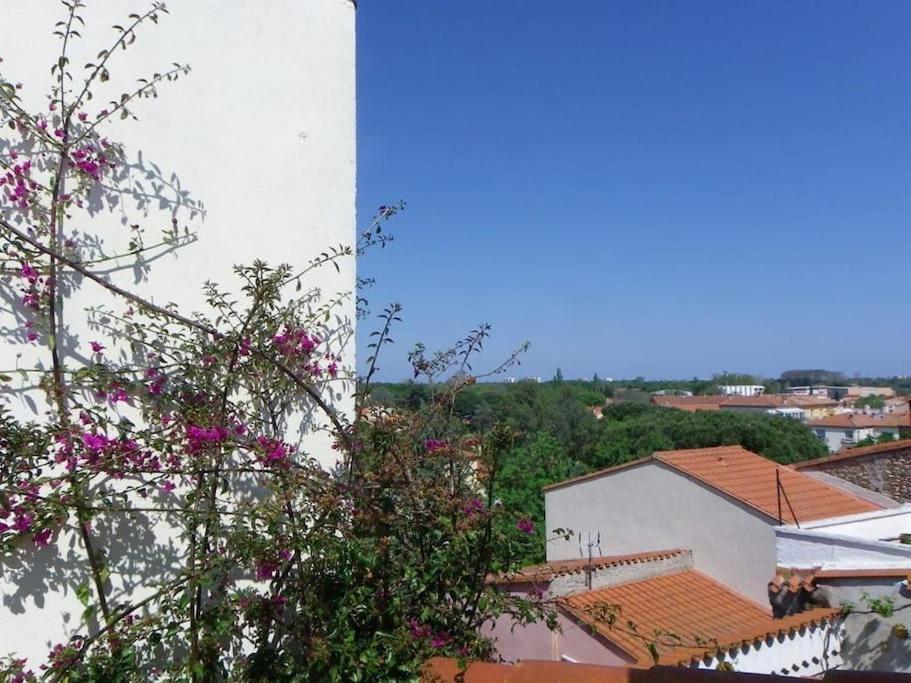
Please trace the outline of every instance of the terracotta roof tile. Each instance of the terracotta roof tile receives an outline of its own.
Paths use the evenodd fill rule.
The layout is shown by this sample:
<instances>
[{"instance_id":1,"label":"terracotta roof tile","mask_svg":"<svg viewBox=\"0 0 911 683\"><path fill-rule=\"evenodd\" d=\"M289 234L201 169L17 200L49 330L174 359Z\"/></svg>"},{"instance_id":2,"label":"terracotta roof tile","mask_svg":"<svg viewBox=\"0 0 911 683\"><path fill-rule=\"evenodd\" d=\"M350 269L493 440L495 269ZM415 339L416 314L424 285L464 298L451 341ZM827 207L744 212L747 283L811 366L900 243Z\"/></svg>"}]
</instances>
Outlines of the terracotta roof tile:
<instances>
[{"instance_id":1,"label":"terracotta roof tile","mask_svg":"<svg viewBox=\"0 0 911 683\"><path fill-rule=\"evenodd\" d=\"M792 464L791 467L798 470L831 463L854 459L855 458L908 449L911 449L911 439L904 439L863 447L848 449L837 454Z\"/></svg>"},{"instance_id":2,"label":"terracotta roof tile","mask_svg":"<svg viewBox=\"0 0 911 683\"><path fill-rule=\"evenodd\" d=\"M790 523L878 510L882 507L812 477L783 466L738 446L723 446L712 448L655 452L654 458L774 518L778 518L778 493L776 485L776 472L778 473L784 494L781 499L781 515L783 521Z\"/></svg>"},{"instance_id":3,"label":"terracotta roof tile","mask_svg":"<svg viewBox=\"0 0 911 683\"><path fill-rule=\"evenodd\" d=\"M559 601L562 607L633 657L637 666L650 666L654 661L648 646L650 642L657 646L658 664L685 664L732 648L763 641L769 637L828 620L841 614L839 609L817 608L782 618L773 618L770 610L738 594L698 571L689 570L675 574L661 576L570 596ZM599 606L616 606L617 619L612 626L598 618ZM634 624L635 630L627 627L628 623Z\"/></svg>"},{"instance_id":4,"label":"terracotta roof tile","mask_svg":"<svg viewBox=\"0 0 911 683\"><path fill-rule=\"evenodd\" d=\"M677 557L690 551L683 549L671 549L623 555L610 556L587 559L580 559L556 561L525 567L512 574L504 574L488 577L487 582L494 584L505 584L541 581L546 582L560 576L583 573L587 567L591 566L600 569L647 563Z\"/></svg>"},{"instance_id":5,"label":"terracotta roof tile","mask_svg":"<svg viewBox=\"0 0 911 683\"><path fill-rule=\"evenodd\" d=\"M781 408L785 407L806 408L836 407L839 403L832 399L822 397L780 394L767 394L759 396L730 396L722 405L734 407Z\"/></svg>"},{"instance_id":6,"label":"terracotta roof tile","mask_svg":"<svg viewBox=\"0 0 911 683\"><path fill-rule=\"evenodd\" d=\"M710 396L656 396L652 397L651 401L658 406L681 409L689 412L702 411L716 411L720 409L720 405L728 397L716 395Z\"/></svg>"},{"instance_id":7,"label":"terracotta roof tile","mask_svg":"<svg viewBox=\"0 0 911 683\"><path fill-rule=\"evenodd\" d=\"M457 659L437 657L428 661L421 678L422 683L689 683L757 683L761 681L780 681L784 678L754 674L716 671L663 666L653 667L647 670L560 662L528 660L513 664L499 664L483 662L472 662L461 666ZM833 670L825 673L821 680L834 683L894 683L911 681L911 675L877 672Z\"/></svg>"},{"instance_id":8,"label":"terracotta roof tile","mask_svg":"<svg viewBox=\"0 0 911 683\"><path fill-rule=\"evenodd\" d=\"M817 419L808 420L807 424L812 427L859 428L882 427L904 427L911 426L911 416L907 413L891 413L883 415L875 415L859 413L850 413L846 414L833 415Z\"/></svg>"}]
</instances>

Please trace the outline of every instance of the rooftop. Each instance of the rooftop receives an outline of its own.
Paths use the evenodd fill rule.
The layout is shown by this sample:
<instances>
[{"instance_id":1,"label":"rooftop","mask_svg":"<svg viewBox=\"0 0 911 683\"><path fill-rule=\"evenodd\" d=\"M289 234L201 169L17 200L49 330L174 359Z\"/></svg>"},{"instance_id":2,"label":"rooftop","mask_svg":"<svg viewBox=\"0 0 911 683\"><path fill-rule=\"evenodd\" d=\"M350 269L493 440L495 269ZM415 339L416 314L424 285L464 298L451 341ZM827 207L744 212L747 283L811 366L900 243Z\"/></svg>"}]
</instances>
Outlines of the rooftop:
<instances>
[{"instance_id":1,"label":"rooftop","mask_svg":"<svg viewBox=\"0 0 911 683\"><path fill-rule=\"evenodd\" d=\"M730 396L723 404L724 406L735 407L780 408L784 407L807 408L813 408L834 407L838 405L837 401L824 397L796 395L767 394L758 396Z\"/></svg>"},{"instance_id":2,"label":"rooftop","mask_svg":"<svg viewBox=\"0 0 911 683\"><path fill-rule=\"evenodd\" d=\"M806 474L781 465L738 446L720 446L712 448L660 451L649 457L544 487L545 491L604 476L609 476L613 472L652 462L659 462L707 485L777 520L779 515L779 500L775 473L785 494L781 500L781 520L790 523L882 510L882 506L861 498Z\"/></svg>"},{"instance_id":3,"label":"rooftop","mask_svg":"<svg viewBox=\"0 0 911 683\"><path fill-rule=\"evenodd\" d=\"M815 459L792 464L791 467L795 469L804 469L843 461L847 461L868 456L904 450L911 449L911 439L904 439L865 447L854 448L848 449L833 455Z\"/></svg>"},{"instance_id":4,"label":"rooftop","mask_svg":"<svg viewBox=\"0 0 911 683\"><path fill-rule=\"evenodd\" d=\"M658 664L687 664L712 655L718 651L764 642L767 638L790 633L800 628L819 624L839 615L840 609L816 608L778 619L772 616L771 610L744 597L696 570L689 570L675 574L657 577L570 596L561 600L560 604L575 617L590 625L599 633L633 658L637 666L650 666L655 662L649 646L657 648ZM613 624L609 623L609 614L618 615ZM631 622L635 628L625 625Z\"/></svg>"},{"instance_id":5,"label":"rooftop","mask_svg":"<svg viewBox=\"0 0 911 683\"><path fill-rule=\"evenodd\" d=\"M550 581L557 577L575 574L583 574L587 568L601 569L633 565L637 565L680 556L688 552L684 549L671 549L633 554L580 559L556 561L525 567L512 574L506 574L488 577L488 582L495 584L505 584L529 582L545 582Z\"/></svg>"},{"instance_id":6,"label":"rooftop","mask_svg":"<svg viewBox=\"0 0 911 683\"><path fill-rule=\"evenodd\" d=\"M742 408L746 407L765 408L824 408L837 406L839 402L824 397L796 395L769 394L754 396L726 395L691 396L652 396L652 402L657 405L685 410L690 412L699 411L717 411L724 407Z\"/></svg>"},{"instance_id":7,"label":"rooftop","mask_svg":"<svg viewBox=\"0 0 911 683\"><path fill-rule=\"evenodd\" d=\"M833 415L822 418L808 420L807 425L813 427L856 428L887 427L904 427L911 426L911 416L907 413L866 414L862 413L848 413L837 415Z\"/></svg>"},{"instance_id":8,"label":"rooftop","mask_svg":"<svg viewBox=\"0 0 911 683\"><path fill-rule=\"evenodd\" d=\"M750 683L780 681L780 677L741 673L658 666L645 670L561 662L529 660L513 664L501 664L482 662L473 662L462 665L455 659L438 657L429 660L421 679L425 683L651 683L685 683L689 682L724 683ZM831 683L884 683L911 682L911 675L876 672L832 670L825 673L821 680Z\"/></svg>"}]
</instances>

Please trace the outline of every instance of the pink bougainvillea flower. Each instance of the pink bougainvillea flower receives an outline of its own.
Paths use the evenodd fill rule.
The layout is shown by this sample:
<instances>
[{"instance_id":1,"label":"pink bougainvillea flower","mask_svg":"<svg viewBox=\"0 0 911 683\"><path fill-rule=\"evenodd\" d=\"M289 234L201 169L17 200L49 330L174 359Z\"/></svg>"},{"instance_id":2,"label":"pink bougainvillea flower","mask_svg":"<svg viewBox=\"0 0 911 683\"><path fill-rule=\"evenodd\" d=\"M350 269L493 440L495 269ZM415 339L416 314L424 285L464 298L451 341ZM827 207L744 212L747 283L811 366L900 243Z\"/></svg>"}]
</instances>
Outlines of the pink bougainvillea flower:
<instances>
[{"instance_id":1,"label":"pink bougainvillea flower","mask_svg":"<svg viewBox=\"0 0 911 683\"><path fill-rule=\"evenodd\" d=\"M52 534L52 529L45 529L40 532L34 535L33 540L38 547L46 547L49 545Z\"/></svg>"},{"instance_id":2,"label":"pink bougainvillea flower","mask_svg":"<svg viewBox=\"0 0 911 683\"><path fill-rule=\"evenodd\" d=\"M406 622L409 628L411 636L416 639L425 638L429 636L431 632L429 628L421 623L417 620L412 618Z\"/></svg>"},{"instance_id":3,"label":"pink bougainvillea flower","mask_svg":"<svg viewBox=\"0 0 911 683\"><path fill-rule=\"evenodd\" d=\"M278 569L278 563L271 561L263 561L256 566L256 580L270 580Z\"/></svg>"},{"instance_id":4,"label":"pink bougainvillea flower","mask_svg":"<svg viewBox=\"0 0 911 683\"><path fill-rule=\"evenodd\" d=\"M21 533L27 532L31 527L34 521L34 515L26 512L19 512L16 516L12 525L12 529Z\"/></svg>"},{"instance_id":5,"label":"pink bougainvillea flower","mask_svg":"<svg viewBox=\"0 0 911 683\"><path fill-rule=\"evenodd\" d=\"M435 648L442 648L447 646L451 642L451 638L448 634L444 633L438 633L433 636L431 642L431 646Z\"/></svg>"},{"instance_id":6,"label":"pink bougainvillea flower","mask_svg":"<svg viewBox=\"0 0 911 683\"><path fill-rule=\"evenodd\" d=\"M94 354L99 354L104 351L106 347L99 342L93 340L90 344L91 349Z\"/></svg>"},{"instance_id":7,"label":"pink bougainvillea flower","mask_svg":"<svg viewBox=\"0 0 911 683\"><path fill-rule=\"evenodd\" d=\"M534 533L535 529L534 523L531 519L527 518L522 518L517 521L516 525L517 529L523 533L530 535Z\"/></svg>"},{"instance_id":8,"label":"pink bougainvillea flower","mask_svg":"<svg viewBox=\"0 0 911 683\"><path fill-rule=\"evenodd\" d=\"M427 438L423 443L424 447L429 453L433 453L442 449L446 447L446 442L444 441L433 438Z\"/></svg>"},{"instance_id":9,"label":"pink bougainvillea flower","mask_svg":"<svg viewBox=\"0 0 911 683\"><path fill-rule=\"evenodd\" d=\"M470 517L484 513L486 509L484 502L479 498L473 498L466 502L463 508L464 512Z\"/></svg>"}]
</instances>

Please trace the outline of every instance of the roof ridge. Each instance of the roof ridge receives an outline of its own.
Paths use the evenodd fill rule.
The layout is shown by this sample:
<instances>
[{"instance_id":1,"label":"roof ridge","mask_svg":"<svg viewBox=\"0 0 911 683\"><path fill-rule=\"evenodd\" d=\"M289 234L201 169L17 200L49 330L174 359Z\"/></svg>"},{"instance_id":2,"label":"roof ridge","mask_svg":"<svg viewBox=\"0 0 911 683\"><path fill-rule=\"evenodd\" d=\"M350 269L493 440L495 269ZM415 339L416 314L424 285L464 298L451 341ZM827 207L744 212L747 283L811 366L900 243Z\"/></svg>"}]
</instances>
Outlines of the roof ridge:
<instances>
[{"instance_id":1,"label":"roof ridge","mask_svg":"<svg viewBox=\"0 0 911 683\"><path fill-rule=\"evenodd\" d=\"M774 520L776 516L761 506L742 495L738 495L709 478L685 468L682 464L662 456L674 453L679 454L684 454L688 452L731 449L753 457L767 464L779 472L784 473L791 477L799 477L802 481L815 486L822 486L831 493L850 498L856 502L882 510L882 506L822 480L809 475L753 452L738 444L730 446L723 446L700 449L681 449L666 451L660 451L653 454L655 459L685 476L701 482L716 491L749 507ZM785 507L782 511L786 513L796 521L800 521L795 514ZM826 517L813 517L808 519L822 519Z\"/></svg>"}]
</instances>

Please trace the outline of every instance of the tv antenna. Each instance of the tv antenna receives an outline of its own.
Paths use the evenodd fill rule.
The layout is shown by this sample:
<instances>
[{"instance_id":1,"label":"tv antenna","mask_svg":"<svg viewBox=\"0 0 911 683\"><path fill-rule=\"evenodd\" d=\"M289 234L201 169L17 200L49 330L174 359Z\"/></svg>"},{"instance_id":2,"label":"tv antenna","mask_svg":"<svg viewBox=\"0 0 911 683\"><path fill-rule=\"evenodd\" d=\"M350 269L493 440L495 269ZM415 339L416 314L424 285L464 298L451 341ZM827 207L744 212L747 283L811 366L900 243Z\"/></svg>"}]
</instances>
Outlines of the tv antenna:
<instances>
[{"instance_id":1,"label":"tv antenna","mask_svg":"<svg viewBox=\"0 0 911 683\"><path fill-rule=\"evenodd\" d=\"M587 559L587 563L585 568L586 578L586 586L589 591L592 587L592 577L594 569L593 563L594 551L597 547L597 556L601 558L602 554L600 544L600 531L597 532L594 539L591 530L587 534L586 550L583 553L582 540L582 535L580 531L579 536L579 544L580 556Z\"/></svg>"}]
</instances>

